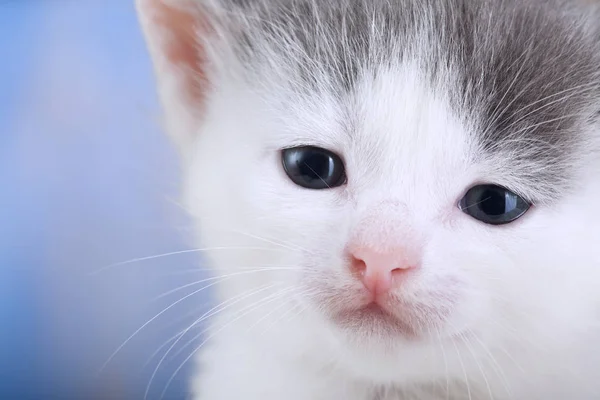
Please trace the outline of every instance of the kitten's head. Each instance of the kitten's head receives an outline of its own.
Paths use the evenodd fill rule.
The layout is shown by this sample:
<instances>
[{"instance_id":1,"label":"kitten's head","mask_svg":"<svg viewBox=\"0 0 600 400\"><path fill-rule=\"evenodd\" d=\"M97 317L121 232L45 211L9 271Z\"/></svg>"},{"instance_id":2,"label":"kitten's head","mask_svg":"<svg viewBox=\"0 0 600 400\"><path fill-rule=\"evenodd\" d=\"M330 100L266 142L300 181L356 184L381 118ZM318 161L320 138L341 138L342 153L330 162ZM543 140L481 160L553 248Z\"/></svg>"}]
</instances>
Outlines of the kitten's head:
<instances>
[{"instance_id":1,"label":"kitten's head","mask_svg":"<svg viewBox=\"0 0 600 400\"><path fill-rule=\"evenodd\" d=\"M565 346L588 328L596 313L600 269L598 197L600 193L600 33L576 6L538 1L339 0L203 1L178 9L156 0L138 0L165 110L167 127L181 149L185 164L185 203L197 220L200 237L216 270L232 274L221 286L228 297L266 288L304 312L303 334L306 338L331 335L355 368L368 366L373 374L404 361L402 354L435 346L462 345L459 338L472 337L491 348L514 348L523 337L546 346Z\"/></svg>"}]
</instances>

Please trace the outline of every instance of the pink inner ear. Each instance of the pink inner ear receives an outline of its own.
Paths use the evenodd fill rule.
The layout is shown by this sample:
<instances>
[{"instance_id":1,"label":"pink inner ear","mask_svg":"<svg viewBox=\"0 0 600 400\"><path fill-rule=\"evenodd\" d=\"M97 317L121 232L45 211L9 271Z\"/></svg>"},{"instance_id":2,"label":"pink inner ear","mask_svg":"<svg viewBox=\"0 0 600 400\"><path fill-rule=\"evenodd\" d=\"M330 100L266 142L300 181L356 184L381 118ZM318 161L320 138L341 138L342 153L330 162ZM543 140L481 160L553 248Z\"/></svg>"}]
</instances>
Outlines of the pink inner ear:
<instances>
[{"instance_id":1,"label":"pink inner ear","mask_svg":"<svg viewBox=\"0 0 600 400\"><path fill-rule=\"evenodd\" d=\"M202 49L197 39L197 35L210 30L208 23L199 12L193 13L194 10L181 9L165 4L165 0L147 0L152 11L152 22L167 33L166 40L161 44L165 47L163 53L169 63L173 66L182 68L185 80L184 84L192 101L199 102L203 99L203 91L202 84L206 78L203 70L204 56Z\"/></svg>"}]
</instances>

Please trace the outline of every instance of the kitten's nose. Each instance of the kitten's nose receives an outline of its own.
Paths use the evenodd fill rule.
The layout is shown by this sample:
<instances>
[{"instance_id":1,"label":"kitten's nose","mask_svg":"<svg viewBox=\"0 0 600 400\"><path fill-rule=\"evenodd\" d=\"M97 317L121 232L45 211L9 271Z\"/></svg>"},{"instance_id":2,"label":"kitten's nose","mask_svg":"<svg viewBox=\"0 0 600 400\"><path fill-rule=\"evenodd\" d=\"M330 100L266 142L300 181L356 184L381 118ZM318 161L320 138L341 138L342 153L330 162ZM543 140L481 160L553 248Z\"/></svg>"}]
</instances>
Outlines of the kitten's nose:
<instances>
[{"instance_id":1,"label":"kitten's nose","mask_svg":"<svg viewBox=\"0 0 600 400\"><path fill-rule=\"evenodd\" d=\"M390 290L395 284L401 274L414 267L407 262L406 254L401 250L380 252L368 247L359 247L350 251L351 259L351 267L361 280L365 286L372 294L377 295L384 294Z\"/></svg>"}]
</instances>

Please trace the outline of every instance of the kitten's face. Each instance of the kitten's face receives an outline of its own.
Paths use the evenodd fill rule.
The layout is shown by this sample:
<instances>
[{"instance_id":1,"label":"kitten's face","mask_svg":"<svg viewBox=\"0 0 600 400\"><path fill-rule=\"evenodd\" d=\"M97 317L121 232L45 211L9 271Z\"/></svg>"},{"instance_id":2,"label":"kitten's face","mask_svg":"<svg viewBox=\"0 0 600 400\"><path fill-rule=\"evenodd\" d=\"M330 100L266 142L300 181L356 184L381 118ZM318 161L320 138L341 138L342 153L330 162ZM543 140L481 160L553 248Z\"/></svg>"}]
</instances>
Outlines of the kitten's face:
<instances>
[{"instance_id":1,"label":"kitten's face","mask_svg":"<svg viewBox=\"0 0 600 400\"><path fill-rule=\"evenodd\" d=\"M542 342L585 327L592 305L590 298L599 281L597 241L597 187L578 187L577 191L548 206L535 204L520 218L506 225L485 224L460 209L460 202L470 188L486 182L511 188L517 169L501 157L483 157L471 126L454 113L442 93L433 93L410 65L401 70L387 71L358 89L352 100L345 104L315 96L278 109L249 94L226 95L227 107L215 107L199 137L188 181L188 205L198 217L202 242L210 247L233 247L232 251L215 251L212 255L215 267L225 274L241 268L275 269L235 278L228 284L240 291L276 282L292 289L289 307L299 302L307 313L317 313L325 326L306 326L307 336L322 329L332 329L348 346L348 350L377 358L390 356L398 361L398 355L387 352L469 334L504 347L518 335ZM413 256L414 269L406 273L390 293L386 309L395 320L362 311L368 303L366 290L349 261L348 246L359 241L372 246L391 246ZM305 145L318 146L341 156L348 182L336 187L314 190L297 185L287 176L282 160L282 149ZM357 121L348 131L348 113ZM479 208L472 200L469 207Z\"/></svg>"},{"instance_id":2,"label":"kitten's face","mask_svg":"<svg viewBox=\"0 0 600 400\"><path fill-rule=\"evenodd\" d=\"M401 39L391 38L361 26L359 17L349 23L327 8L320 17L329 23L330 39L311 37L310 27L284 45L268 41L268 28L257 28L252 72L216 73L197 137L188 148L190 163L186 180L186 205L197 219L203 246L219 248L208 255L218 272L248 271L223 283L225 295L235 295L269 285L286 291L285 301L303 311L302 335L337 344L351 367L380 378L405 369L408 354L425 355L432 348L462 346L465 336L492 349L525 350L530 342L545 347L566 345L587 329L595 313L600 270L597 201L600 185L593 177L600 159L595 147L600 142L598 124L600 74L583 32L567 35L568 23L562 25L552 17L542 25L544 11L521 12L524 19L491 26L484 11L463 6L465 31L452 26L453 18L433 6L421 16L446 27L450 40L425 26L414 26L387 8L359 9L369 21L370 12L390 13ZM398 263L390 289L374 301L356 264L356 248L386 255L388 263ZM316 53L314 64L306 65L313 43L328 43L357 53L342 59ZM336 32L354 39L337 45L332 38Z\"/></svg>"}]
</instances>

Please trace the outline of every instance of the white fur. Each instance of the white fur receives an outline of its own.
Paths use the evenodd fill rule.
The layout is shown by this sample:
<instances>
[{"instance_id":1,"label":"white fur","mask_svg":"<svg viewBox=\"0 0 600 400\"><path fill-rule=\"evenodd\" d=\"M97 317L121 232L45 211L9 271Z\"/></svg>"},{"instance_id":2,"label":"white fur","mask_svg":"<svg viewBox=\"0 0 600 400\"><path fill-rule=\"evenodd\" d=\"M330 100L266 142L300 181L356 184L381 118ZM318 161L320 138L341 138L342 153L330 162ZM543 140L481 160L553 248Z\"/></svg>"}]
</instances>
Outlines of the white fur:
<instances>
[{"instance_id":1,"label":"white fur","mask_svg":"<svg viewBox=\"0 0 600 400\"><path fill-rule=\"evenodd\" d=\"M200 368L193 385L197 400L331 400L468 399L589 399L600 398L600 356L598 315L600 300L600 234L598 158L590 158L589 172L577 174L578 191L551 206L534 207L521 220L503 227L485 226L458 210L457 202L472 184L482 181L519 184L510 168L497 168L503 160L479 160L471 122L453 112L446 92L427 83L416 63L409 62L378 71L377 80L363 79L353 97L341 102L330 92L296 96L273 83L250 85L234 71L212 76L215 89L209 97L201 120L191 123L173 85L178 76L159 62L160 87L172 131L183 130L192 138L186 146L185 204L197 223L199 242L210 250L208 260L222 280L217 287L217 304L223 304L198 355ZM329 320L319 301L319 292L346 293L357 287L343 259L343 248L358 230L366 229L372 240L385 240L390 225L394 234L407 236L423 249L419 275L400 288L402 296L437 305L424 294L431 288L443 292L447 280L459 282L458 299L448 319L415 342L398 337L370 336L367 331L345 331ZM344 157L349 183L344 187L318 192L295 187L282 170L279 149L298 144L313 144L331 149ZM358 122L351 136L343 128L350 112Z\"/></svg>"}]
</instances>

